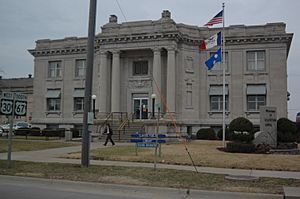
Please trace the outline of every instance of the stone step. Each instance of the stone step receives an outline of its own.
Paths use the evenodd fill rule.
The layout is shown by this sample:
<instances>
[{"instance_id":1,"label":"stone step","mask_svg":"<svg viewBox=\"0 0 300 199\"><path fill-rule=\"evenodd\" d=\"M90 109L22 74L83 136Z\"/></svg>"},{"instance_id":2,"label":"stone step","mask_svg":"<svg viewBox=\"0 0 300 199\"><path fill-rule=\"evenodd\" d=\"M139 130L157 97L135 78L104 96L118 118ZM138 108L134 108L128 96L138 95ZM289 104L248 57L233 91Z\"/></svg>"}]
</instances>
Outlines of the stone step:
<instances>
[{"instance_id":1,"label":"stone step","mask_svg":"<svg viewBox=\"0 0 300 199\"><path fill-rule=\"evenodd\" d=\"M300 188L298 187L283 187L284 191L284 199L300 199Z\"/></svg>"}]
</instances>

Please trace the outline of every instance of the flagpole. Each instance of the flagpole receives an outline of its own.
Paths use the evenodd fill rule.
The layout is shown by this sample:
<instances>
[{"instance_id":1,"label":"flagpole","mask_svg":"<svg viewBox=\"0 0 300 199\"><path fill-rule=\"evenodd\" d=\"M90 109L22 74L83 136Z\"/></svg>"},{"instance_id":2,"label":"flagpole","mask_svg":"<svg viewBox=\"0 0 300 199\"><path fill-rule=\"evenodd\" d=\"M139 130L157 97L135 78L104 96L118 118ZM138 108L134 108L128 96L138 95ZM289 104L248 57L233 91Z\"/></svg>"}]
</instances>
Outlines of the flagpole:
<instances>
[{"instance_id":1,"label":"flagpole","mask_svg":"<svg viewBox=\"0 0 300 199\"><path fill-rule=\"evenodd\" d=\"M222 122L223 138L223 148L225 148L226 147L225 142L225 103L226 99L225 98L226 94L225 96L225 71L226 73L225 68L225 19L225 3L222 3L223 15L223 27L222 34L223 38L222 49L222 59L223 75L223 111L222 115L223 120Z\"/></svg>"}]
</instances>

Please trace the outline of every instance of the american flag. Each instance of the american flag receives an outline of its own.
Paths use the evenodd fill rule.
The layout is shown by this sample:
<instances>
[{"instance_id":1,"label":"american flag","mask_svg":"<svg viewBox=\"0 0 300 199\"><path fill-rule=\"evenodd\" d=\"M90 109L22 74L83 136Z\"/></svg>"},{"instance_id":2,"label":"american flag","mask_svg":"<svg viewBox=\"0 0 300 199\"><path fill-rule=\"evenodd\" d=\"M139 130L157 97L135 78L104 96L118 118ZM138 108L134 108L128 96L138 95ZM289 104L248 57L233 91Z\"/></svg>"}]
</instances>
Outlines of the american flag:
<instances>
[{"instance_id":1,"label":"american flag","mask_svg":"<svg viewBox=\"0 0 300 199\"><path fill-rule=\"evenodd\" d=\"M212 25L222 23L223 19L223 10L221 11L209 21L209 22L204 25L205 26L214 26Z\"/></svg>"}]
</instances>

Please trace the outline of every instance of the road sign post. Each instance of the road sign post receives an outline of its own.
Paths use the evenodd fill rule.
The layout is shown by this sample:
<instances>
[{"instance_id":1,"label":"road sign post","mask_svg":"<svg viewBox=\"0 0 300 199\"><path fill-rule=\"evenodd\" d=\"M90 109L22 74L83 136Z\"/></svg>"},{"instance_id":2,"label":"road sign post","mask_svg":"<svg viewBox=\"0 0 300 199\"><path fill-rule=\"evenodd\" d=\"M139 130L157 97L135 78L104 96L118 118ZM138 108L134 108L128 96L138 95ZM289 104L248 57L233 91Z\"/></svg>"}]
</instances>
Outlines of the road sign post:
<instances>
[{"instance_id":1,"label":"road sign post","mask_svg":"<svg viewBox=\"0 0 300 199\"><path fill-rule=\"evenodd\" d=\"M10 168L11 166L11 161L12 141L13 126L14 120L14 116L26 116L27 110L27 96L23 94L19 93L7 92L3 92L1 93L0 106L0 114L9 116L10 124L9 132L8 137L8 144L7 163L7 167Z\"/></svg>"}]
</instances>

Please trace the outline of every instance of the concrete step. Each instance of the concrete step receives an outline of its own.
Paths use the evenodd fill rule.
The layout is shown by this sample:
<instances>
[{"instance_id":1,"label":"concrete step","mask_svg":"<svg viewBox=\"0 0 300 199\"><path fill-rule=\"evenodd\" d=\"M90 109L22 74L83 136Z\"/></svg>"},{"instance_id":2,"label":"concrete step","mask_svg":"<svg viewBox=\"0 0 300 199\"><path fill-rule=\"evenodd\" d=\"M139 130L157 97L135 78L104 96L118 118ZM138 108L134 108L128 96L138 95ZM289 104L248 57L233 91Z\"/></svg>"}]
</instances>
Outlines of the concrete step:
<instances>
[{"instance_id":1,"label":"concrete step","mask_svg":"<svg viewBox=\"0 0 300 199\"><path fill-rule=\"evenodd\" d=\"M300 199L300 187L283 187L284 191L284 199Z\"/></svg>"}]
</instances>

